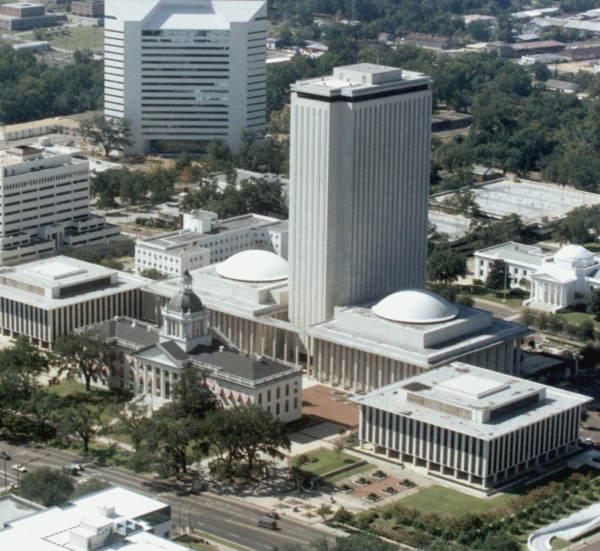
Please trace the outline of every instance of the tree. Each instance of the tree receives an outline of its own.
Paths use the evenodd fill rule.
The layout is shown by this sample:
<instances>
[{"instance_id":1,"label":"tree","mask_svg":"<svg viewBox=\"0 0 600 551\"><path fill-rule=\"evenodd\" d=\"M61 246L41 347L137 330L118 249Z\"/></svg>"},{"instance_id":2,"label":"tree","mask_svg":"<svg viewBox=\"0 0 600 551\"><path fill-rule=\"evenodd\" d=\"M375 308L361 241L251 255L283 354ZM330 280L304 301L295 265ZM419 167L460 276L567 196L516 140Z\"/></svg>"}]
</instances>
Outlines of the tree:
<instances>
[{"instance_id":1,"label":"tree","mask_svg":"<svg viewBox=\"0 0 600 551\"><path fill-rule=\"evenodd\" d=\"M242 462L246 463L248 473L252 474L256 459L259 453L278 458L282 458L281 449L290 449L290 443L284 424L265 409L253 405L245 407L240 406L212 413L207 419L206 431L208 442L218 450L220 462L225 465L225 473L230 474L234 466Z\"/></svg>"},{"instance_id":2,"label":"tree","mask_svg":"<svg viewBox=\"0 0 600 551\"><path fill-rule=\"evenodd\" d=\"M203 419L209 412L214 411L220 408L220 401L207 385L205 376L196 367L185 367L181 373L176 384L173 389L172 398L172 406L175 413L181 417L189 417L197 419Z\"/></svg>"},{"instance_id":3,"label":"tree","mask_svg":"<svg viewBox=\"0 0 600 551\"><path fill-rule=\"evenodd\" d=\"M333 513L332 509L330 505L326 503L324 503L317 509L316 514L320 516L323 522L325 522L327 518L328 517Z\"/></svg>"},{"instance_id":4,"label":"tree","mask_svg":"<svg viewBox=\"0 0 600 551\"><path fill-rule=\"evenodd\" d=\"M159 270L155 268L147 268L149 269L144 269L140 271L140 275L143 277L154 280L163 280L167 278L167 277L164 273Z\"/></svg>"},{"instance_id":5,"label":"tree","mask_svg":"<svg viewBox=\"0 0 600 551\"><path fill-rule=\"evenodd\" d=\"M24 498L35 502L47 507L62 505L70 499L74 492L74 486L69 475L58 470L43 467L33 472L27 473L21 478L19 486L18 494Z\"/></svg>"},{"instance_id":6,"label":"tree","mask_svg":"<svg viewBox=\"0 0 600 551\"><path fill-rule=\"evenodd\" d=\"M81 402L73 401L59 410L56 414L56 421L59 436L67 439L75 436L79 438L83 445L83 452L89 453L89 445L94 436L100 432L102 428L102 420L101 415L105 408L101 406L94 406Z\"/></svg>"},{"instance_id":7,"label":"tree","mask_svg":"<svg viewBox=\"0 0 600 551\"><path fill-rule=\"evenodd\" d=\"M501 260L494 260L490 266L486 282L487 287L493 290L500 290L504 289L510 285L510 279L508 275L508 268L505 262Z\"/></svg>"},{"instance_id":8,"label":"tree","mask_svg":"<svg viewBox=\"0 0 600 551\"><path fill-rule=\"evenodd\" d=\"M486 537L480 548L483 551L519 551L521 548L519 541L511 535L504 533L492 533Z\"/></svg>"},{"instance_id":9,"label":"tree","mask_svg":"<svg viewBox=\"0 0 600 551\"><path fill-rule=\"evenodd\" d=\"M143 442L148 439L152 426L152 422L149 416L148 407L143 405L131 402L123 410L120 416L119 425L121 431L130 437L134 451L137 452L141 450Z\"/></svg>"},{"instance_id":10,"label":"tree","mask_svg":"<svg viewBox=\"0 0 600 551\"><path fill-rule=\"evenodd\" d=\"M55 343L53 362L61 374L66 372L69 377L82 376L85 381L86 390L90 391L92 378L104 376L108 374L111 356L110 350L102 335L88 330L80 333L72 333L58 338Z\"/></svg>"},{"instance_id":11,"label":"tree","mask_svg":"<svg viewBox=\"0 0 600 551\"><path fill-rule=\"evenodd\" d=\"M200 419L180 415L180 411L172 402L164 406L154 413L148 437L148 448L157 450L158 471L165 477L175 474L186 473L190 462L190 450L197 457L207 452L208 448L204 439L204 432L203 425Z\"/></svg>"},{"instance_id":12,"label":"tree","mask_svg":"<svg viewBox=\"0 0 600 551\"><path fill-rule=\"evenodd\" d=\"M99 145L103 148L105 157L108 157L113 149L122 149L132 144L131 135L131 124L127 119L117 118L108 118L100 115L96 115L91 119L82 123L80 127L80 135L85 139L95 145Z\"/></svg>"},{"instance_id":13,"label":"tree","mask_svg":"<svg viewBox=\"0 0 600 551\"><path fill-rule=\"evenodd\" d=\"M431 281L441 282L445 284L455 281L460 277L466 274L467 263L465 255L453 251L449 248L435 249L428 259L427 266L428 279Z\"/></svg>"},{"instance_id":14,"label":"tree","mask_svg":"<svg viewBox=\"0 0 600 551\"><path fill-rule=\"evenodd\" d=\"M585 295L585 303L587 312L592 313L597 319L600 315L600 289L596 288L597 289L593 289Z\"/></svg>"}]
</instances>

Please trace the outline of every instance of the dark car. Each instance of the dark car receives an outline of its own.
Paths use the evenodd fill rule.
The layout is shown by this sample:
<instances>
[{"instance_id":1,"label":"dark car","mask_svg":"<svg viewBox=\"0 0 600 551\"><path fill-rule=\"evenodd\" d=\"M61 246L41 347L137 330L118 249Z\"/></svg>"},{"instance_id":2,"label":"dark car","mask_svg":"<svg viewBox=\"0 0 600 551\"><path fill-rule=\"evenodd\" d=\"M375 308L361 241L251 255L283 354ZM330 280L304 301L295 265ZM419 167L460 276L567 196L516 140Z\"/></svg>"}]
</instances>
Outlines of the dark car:
<instances>
[{"instance_id":1,"label":"dark car","mask_svg":"<svg viewBox=\"0 0 600 551\"><path fill-rule=\"evenodd\" d=\"M258 520L258 524L257 522L258 527L259 527L265 528L273 530L277 530L277 524L276 520L267 516L265 516Z\"/></svg>"},{"instance_id":2,"label":"dark car","mask_svg":"<svg viewBox=\"0 0 600 551\"><path fill-rule=\"evenodd\" d=\"M280 519L280 515L275 511L271 511L267 513L266 514L265 516L270 518L273 519L278 520Z\"/></svg>"},{"instance_id":3,"label":"dark car","mask_svg":"<svg viewBox=\"0 0 600 551\"><path fill-rule=\"evenodd\" d=\"M7 461L11 460L11 456L6 452L4 451L0 451L0 459Z\"/></svg>"}]
</instances>

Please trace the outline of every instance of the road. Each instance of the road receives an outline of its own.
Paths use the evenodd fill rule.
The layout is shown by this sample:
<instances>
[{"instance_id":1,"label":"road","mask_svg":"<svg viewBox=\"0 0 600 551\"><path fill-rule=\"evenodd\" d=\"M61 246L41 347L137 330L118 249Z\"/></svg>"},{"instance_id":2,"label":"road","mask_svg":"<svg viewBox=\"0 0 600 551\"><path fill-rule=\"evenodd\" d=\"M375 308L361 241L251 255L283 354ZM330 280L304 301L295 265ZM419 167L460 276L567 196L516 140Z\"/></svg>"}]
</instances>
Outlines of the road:
<instances>
[{"instance_id":1,"label":"road","mask_svg":"<svg viewBox=\"0 0 600 551\"><path fill-rule=\"evenodd\" d=\"M88 475L98 477L114 484L140 492L170 504L172 508L172 517L173 527L191 527L231 541L253 550L270 551L274 546L280 548L285 545L296 544L307 545L315 540L332 537L312 526L308 526L288 519L282 519L278 522L280 529L275 532L256 527L257 520L265 511L260 508L234 501L214 494L204 493L198 496L186 496L180 497L159 481L154 481L149 477L137 474L122 468L110 467L88 466L84 472ZM4 449L12 457L7 466L7 474L9 482L16 481L18 474L9 467L16 463L24 464L30 471L43 466L56 468L82 458L71 452L64 450L19 446L12 446L0 441L0 449ZM0 488L4 485L3 461L0 460Z\"/></svg>"}]
</instances>

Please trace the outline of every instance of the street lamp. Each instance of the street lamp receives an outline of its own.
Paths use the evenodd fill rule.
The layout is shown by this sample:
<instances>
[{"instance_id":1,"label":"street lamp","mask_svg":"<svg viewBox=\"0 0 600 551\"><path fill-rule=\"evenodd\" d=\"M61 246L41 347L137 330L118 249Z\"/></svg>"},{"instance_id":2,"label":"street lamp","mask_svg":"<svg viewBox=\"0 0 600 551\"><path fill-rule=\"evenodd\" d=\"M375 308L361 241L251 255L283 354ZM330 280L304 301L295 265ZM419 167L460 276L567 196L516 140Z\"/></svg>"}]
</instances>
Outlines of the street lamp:
<instances>
[{"instance_id":1,"label":"street lamp","mask_svg":"<svg viewBox=\"0 0 600 551\"><path fill-rule=\"evenodd\" d=\"M7 478L7 471L6 464L7 466L7 461L6 457L3 457L4 465L4 487L5 489L8 487Z\"/></svg>"}]
</instances>

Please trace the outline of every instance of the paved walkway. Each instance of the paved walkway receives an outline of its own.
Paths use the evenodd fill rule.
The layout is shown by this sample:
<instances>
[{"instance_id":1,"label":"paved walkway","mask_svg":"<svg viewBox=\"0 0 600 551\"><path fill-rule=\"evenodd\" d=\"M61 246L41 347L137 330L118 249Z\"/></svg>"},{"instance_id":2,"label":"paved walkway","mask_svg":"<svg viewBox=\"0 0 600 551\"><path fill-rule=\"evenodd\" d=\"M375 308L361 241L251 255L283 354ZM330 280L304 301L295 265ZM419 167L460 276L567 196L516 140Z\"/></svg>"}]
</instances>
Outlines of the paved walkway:
<instances>
[{"instance_id":1,"label":"paved walkway","mask_svg":"<svg viewBox=\"0 0 600 551\"><path fill-rule=\"evenodd\" d=\"M596 503L567 517L538 530L529 536L528 543L528 547L530 551L547 551L552 548L551 543L552 539L557 537L563 540L570 541L577 539L594 530L597 530L600 526L600 503Z\"/></svg>"}]
</instances>

